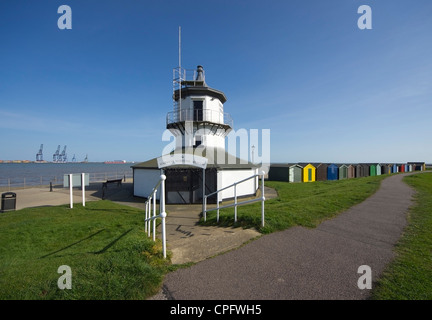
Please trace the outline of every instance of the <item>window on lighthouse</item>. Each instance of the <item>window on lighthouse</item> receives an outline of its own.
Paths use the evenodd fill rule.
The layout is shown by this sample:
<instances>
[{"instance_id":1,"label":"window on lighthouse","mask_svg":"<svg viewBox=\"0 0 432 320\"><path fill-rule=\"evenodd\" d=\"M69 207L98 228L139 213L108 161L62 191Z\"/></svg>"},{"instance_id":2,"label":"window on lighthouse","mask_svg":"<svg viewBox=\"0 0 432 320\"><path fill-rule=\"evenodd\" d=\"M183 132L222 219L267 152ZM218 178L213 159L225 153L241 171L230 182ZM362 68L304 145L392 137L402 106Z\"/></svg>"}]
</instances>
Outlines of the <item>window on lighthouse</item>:
<instances>
[{"instance_id":1,"label":"window on lighthouse","mask_svg":"<svg viewBox=\"0 0 432 320\"><path fill-rule=\"evenodd\" d=\"M194 147L197 147L202 144L202 140L201 136L196 136L195 141Z\"/></svg>"},{"instance_id":2,"label":"window on lighthouse","mask_svg":"<svg viewBox=\"0 0 432 320\"><path fill-rule=\"evenodd\" d=\"M203 121L203 101L201 100L195 100L193 101L194 115L194 121Z\"/></svg>"}]
</instances>

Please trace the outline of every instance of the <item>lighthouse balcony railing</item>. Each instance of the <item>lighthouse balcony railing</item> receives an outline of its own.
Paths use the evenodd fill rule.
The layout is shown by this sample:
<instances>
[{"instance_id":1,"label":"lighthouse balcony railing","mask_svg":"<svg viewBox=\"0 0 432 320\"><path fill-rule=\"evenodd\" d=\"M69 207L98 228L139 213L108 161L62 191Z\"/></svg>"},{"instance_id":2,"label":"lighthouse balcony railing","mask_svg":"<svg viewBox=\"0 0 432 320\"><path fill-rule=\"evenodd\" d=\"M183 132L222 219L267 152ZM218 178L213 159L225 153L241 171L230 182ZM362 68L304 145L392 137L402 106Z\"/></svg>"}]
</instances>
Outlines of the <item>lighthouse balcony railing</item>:
<instances>
[{"instance_id":1,"label":"lighthouse balcony railing","mask_svg":"<svg viewBox=\"0 0 432 320\"><path fill-rule=\"evenodd\" d=\"M197 110L186 109L182 110L167 113L166 121L167 125L175 123L189 121L200 122L207 122L227 125L232 128L233 126L233 121L230 114L217 111L213 110L207 110L205 109L201 110Z\"/></svg>"},{"instance_id":2,"label":"lighthouse balcony railing","mask_svg":"<svg viewBox=\"0 0 432 320\"><path fill-rule=\"evenodd\" d=\"M198 76L198 73L196 69L187 69L179 67L173 69L173 79L174 89L177 90L184 87L191 86L202 85L204 81L202 80L197 80ZM204 78L205 78L205 72L206 71L202 70L201 73Z\"/></svg>"}]
</instances>

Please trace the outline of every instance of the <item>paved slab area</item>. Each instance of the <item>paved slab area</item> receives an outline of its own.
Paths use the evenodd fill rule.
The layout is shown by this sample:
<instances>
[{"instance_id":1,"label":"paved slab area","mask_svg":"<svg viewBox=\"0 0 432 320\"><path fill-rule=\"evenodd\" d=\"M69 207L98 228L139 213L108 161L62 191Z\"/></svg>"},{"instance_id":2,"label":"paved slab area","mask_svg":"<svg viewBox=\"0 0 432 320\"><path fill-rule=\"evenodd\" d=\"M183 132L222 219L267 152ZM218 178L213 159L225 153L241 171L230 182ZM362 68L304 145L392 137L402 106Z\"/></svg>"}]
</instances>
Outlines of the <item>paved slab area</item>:
<instances>
[{"instance_id":1,"label":"paved slab area","mask_svg":"<svg viewBox=\"0 0 432 320\"><path fill-rule=\"evenodd\" d=\"M56 187L51 192L49 187L48 186L44 187L34 187L22 189L10 190L16 194L16 209L19 210L25 208L31 207L50 206L55 206L59 205L70 204L70 196L69 189ZM82 203L82 194L81 190L73 189L73 203ZM86 195L86 201L100 200L100 198L95 196L91 195L92 191L87 190Z\"/></svg>"},{"instance_id":2,"label":"paved slab area","mask_svg":"<svg viewBox=\"0 0 432 320\"><path fill-rule=\"evenodd\" d=\"M383 181L381 187L373 196L336 217L323 223L314 229L298 227L264 236L240 248L196 264L189 268L178 270L167 275L164 282L163 291L152 299L202 300L237 299L253 300L258 299L284 300L357 299L366 299L369 295L369 289L359 290L357 283L362 274L358 274L358 268L363 265L371 266L373 282L377 280L384 269L394 256L393 249L406 224L407 211L412 202L413 189L403 183L402 179L406 174L392 175Z\"/></svg>"}]
</instances>

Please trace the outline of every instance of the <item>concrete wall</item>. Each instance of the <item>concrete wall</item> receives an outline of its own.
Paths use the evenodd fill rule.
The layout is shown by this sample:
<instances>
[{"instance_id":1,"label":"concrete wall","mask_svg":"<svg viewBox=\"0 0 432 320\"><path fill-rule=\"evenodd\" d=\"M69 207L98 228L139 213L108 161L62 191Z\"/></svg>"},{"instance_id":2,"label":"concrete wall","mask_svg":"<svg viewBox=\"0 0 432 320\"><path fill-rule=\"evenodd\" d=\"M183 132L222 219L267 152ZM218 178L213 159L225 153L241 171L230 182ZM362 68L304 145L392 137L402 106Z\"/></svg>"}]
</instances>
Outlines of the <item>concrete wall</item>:
<instances>
[{"instance_id":1,"label":"concrete wall","mask_svg":"<svg viewBox=\"0 0 432 320\"><path fill-rule=\"evenodd\" d=\"M137 169L135 168L133 172L134 190L134 196L144 197L147 198L150 194L160 178L161 170L157 169ZM159 199L160 191L157 194L157 199Z\"/></svg>"},{"instance_id":2,"label":"concrete wall","mask_svg":"<svg viewBox=\"0 0 432 320\"><path fill-rule=\"evenodd\" d=\"M246 170L228 170L218 171L218 190L226 186L228 186L243 179L247 178L257 173L257 169L250 169ZM237 197L245 196L250 195L254 195L259 185L258 177L254 179L251 179L238 185L237 186ZM234 197L234 188L232 187L219 193L219 200L225 199L229 199Z\"/></svg>"}]
</instances>

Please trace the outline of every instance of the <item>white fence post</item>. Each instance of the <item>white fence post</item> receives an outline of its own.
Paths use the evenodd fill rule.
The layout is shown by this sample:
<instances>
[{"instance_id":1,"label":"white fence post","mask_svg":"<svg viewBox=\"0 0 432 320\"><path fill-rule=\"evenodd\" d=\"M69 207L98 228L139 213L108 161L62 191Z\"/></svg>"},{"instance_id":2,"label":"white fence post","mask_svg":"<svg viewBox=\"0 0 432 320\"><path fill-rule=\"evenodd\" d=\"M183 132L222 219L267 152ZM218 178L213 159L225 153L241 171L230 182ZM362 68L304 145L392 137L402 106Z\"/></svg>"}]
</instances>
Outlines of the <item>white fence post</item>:
<instances>
[{"instance_id":1,"label":"white fence post","mask_svg":"<svg viewBox=\"0 0 432 320\"><path fill-rule=\"evenodd\" d=\"M83 207L85 207L85 173L82 173L81 177L82 189L82 199Z\"/></svg>"},{"instance_id":2,"label":"white fence post","mask_svg":"<svg viewBox=\"0 0 432 320\"><path fill-rule=\"evenodd\" d=\"M203 204L202 209L204 217L204 221L206 221L205 212L206 208L205 189L205 174L206 176L205 168L203 168L202 173L203 174L202 181L203 187L202 185L203 200Z\"/></svg>"},{"instance_id":3,"label":"white fence post","mask_svg":"<svg viewBox=\"0 0 432 320\"><path fill-rule=\"evenodd\" d=\"M161 186L160 205L160 213L162 220L162 239L163 253L163 257L166 258L166 223L165 199L165 183L166 177L165 175L161 175L162 183L161 181Z\"/></svg>"},{"instance_id":4,"label":"white fence post","mask_svg":"<svg viewBox=\"0 0 432 320\"><path fill-rule=\"evenodd\" d=\"M234 205L235 203L234 210L235 210L234 215L234 222L237 222L237 191L236 193L237 189L237 185L235 182L234 187Z\"/></svg>"},{"instance_id":5,"label":"white fence post","mask_svg":"<svg viewBox=\"0 0 432 320\"><path fill-rule=\"evenodd\" d=\"M207 209L206 211L207 203L207 197L205 194L203 197L203 211L204 221L206 221L206 213Z\"/></svg>"},{"instance_id":6,"label":"white fence post","mask_svg":"<svg viewBox=\"0 0 432 320\"><path fill-rule=\"evenodd\" d=\"M145 203L145 230L150 238L151 230L151 226L150 224L153 220L153 236L152 238L154 242L156 239L156 218L161 218L162 222L161 229L162 237L162 241L163 257L166 258L166 222L165 199L165 184L166 176L162 174L159 181L153 189L150 195ZM159 215L156 215L156 206L157 190L160 186L161 189L159 211Z\"/></svg>"},{"instance_id":7,"label":"white fence post","mask_svg":"<svg viewBox=\"0 0 432 320\"><path fill-rule=\"evenodd\" d=\"M265 200L264 189L264 177L265 173L263 172L262 171L261 184L261 190L262 196L261 194L262 200L261 209L261 213L262 227L264 227L265 215L264 209L265 203L264 205Z\"/></svg>"},{"instance_id":8,"label":"white fence post","mask_svg":"<svg viewBox=\"0 0 432 320\"><path fill-rule=\"evenodd\" d=\"M69 180L70 196L70 208L73 208L73 194L72 179L72 174L69 174Z\"/></svg>"},{"instance_id":9,"label":"white fence post","mask_svg":"<svg viewBox=\"0 0 432 320\"><path fill-rule=\"evenodd\" d=\"M217 200L217 223L219 223L219 213L220 213L219 209L219 205L218 196L216 200Z\"/></svg>"},{"instance_id":10,"label":"white fence post","mask_svg":"<svg viewBox=\"0 0 432 320\"><path fill-rule=\"evenodd\" d=\"M153 194L153 241L155 241L156 229L156 191L157 193L156 189Z\"/></svg>"},{"instance_id":11,"label":"white fence post","mask_svg":"<svg viewBox=\"0 0 432 320\"><path fill-rule=\"evenodd\" d=\"M148 214L148 202L145 202L145 231L147 234L147 228L148 220L147 222Z\"/></svg>"},{"instance_id":12,"label":"white fence post","mask_svg":"<svg viewBox=\"0 0 432 320\"><path fill-rule=\"evenodd\" d=\"M151 218L152 208L151 204L152 198L151 196L149 199L148 207L149 205L149 212L148 219L150 219ZM147 220L149 221L148 228L148 237L150 237L151 233L150 234L151 230L151 220Z\"/></svg>"}]
</instances>

